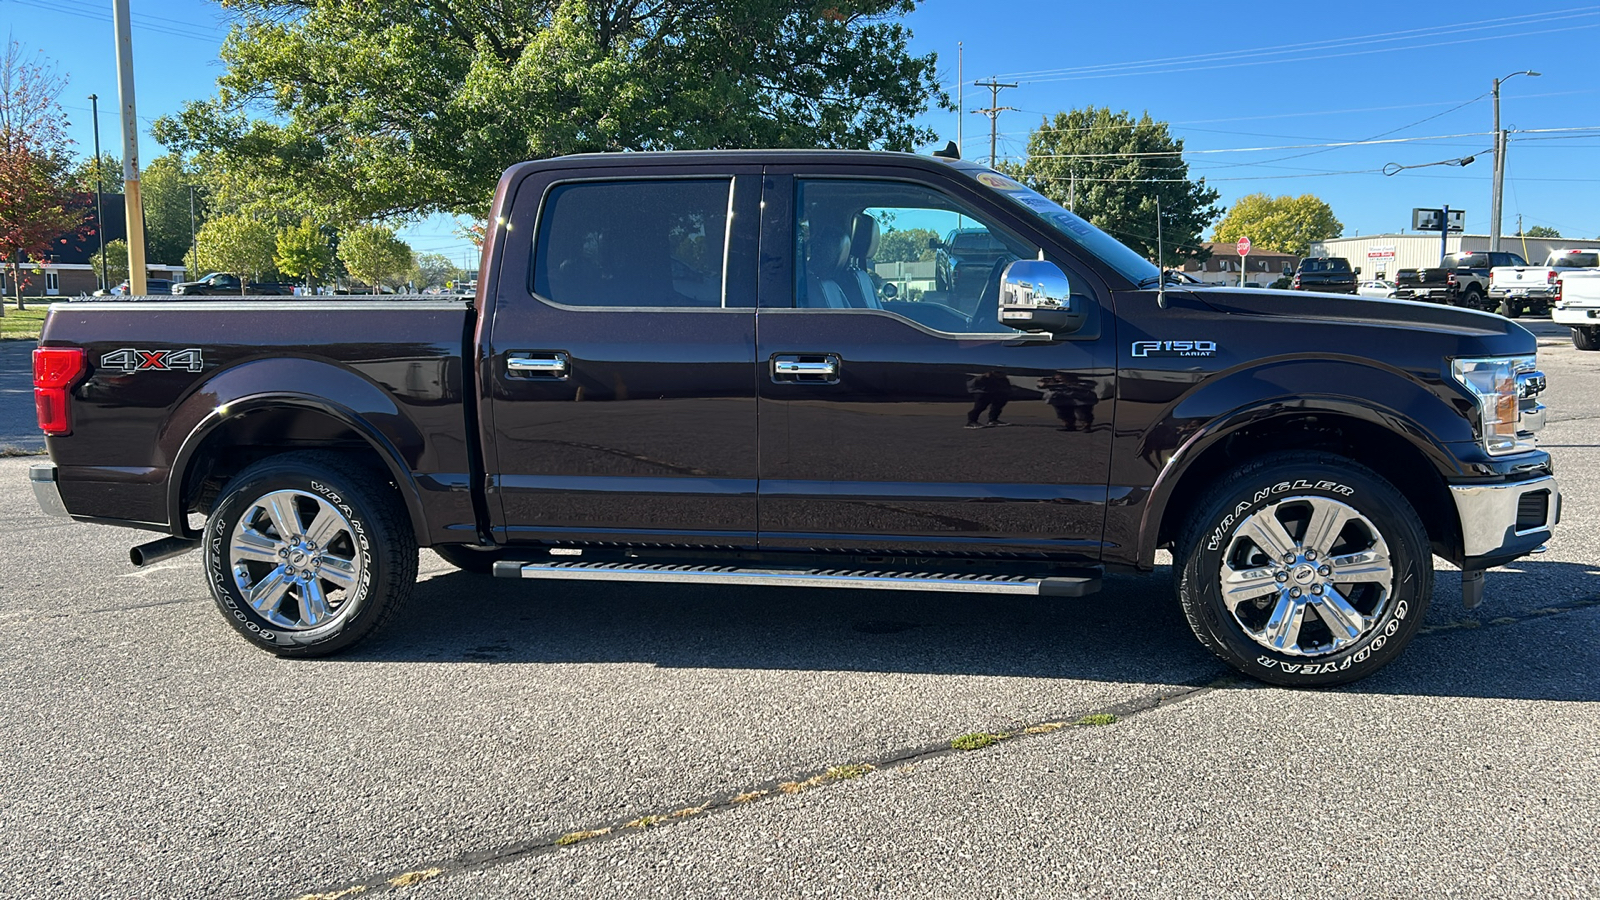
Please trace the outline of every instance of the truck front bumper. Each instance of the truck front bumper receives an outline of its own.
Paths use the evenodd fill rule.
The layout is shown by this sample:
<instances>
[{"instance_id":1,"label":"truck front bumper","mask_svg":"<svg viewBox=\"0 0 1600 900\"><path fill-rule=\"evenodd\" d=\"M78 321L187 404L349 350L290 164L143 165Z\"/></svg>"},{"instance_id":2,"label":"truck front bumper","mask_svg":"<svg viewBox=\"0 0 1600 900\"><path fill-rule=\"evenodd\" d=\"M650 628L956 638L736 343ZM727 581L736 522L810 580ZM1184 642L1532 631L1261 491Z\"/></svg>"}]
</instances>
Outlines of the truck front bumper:
<instances>
[{"instance_id":1,"label":"truck front bumper","mask_svg":"<svg viewBox=\"0 0 1600 900\"><path fill-rule=\"evenodd\" d=\"M29 477L36 501L43 512L50 516L70 518L69 514L62 499L56 480L56 466L48 463L37 463L30 466Z\"/></svg>"},{"instance_id":2,"label":"truck front bumper","mask_svg":"<svg viewBox=\"0 0 1600 900\"><path fill-rule=\"evenodd\" d=\"M1450 485L1461 525L1463 548L1463 569L1480 570L1504 564L1538 549L1549 540L1560 517L1560 493L1554 476L1546 475L1525 480L1492 484Z\"/></svg>"}]
</instances>

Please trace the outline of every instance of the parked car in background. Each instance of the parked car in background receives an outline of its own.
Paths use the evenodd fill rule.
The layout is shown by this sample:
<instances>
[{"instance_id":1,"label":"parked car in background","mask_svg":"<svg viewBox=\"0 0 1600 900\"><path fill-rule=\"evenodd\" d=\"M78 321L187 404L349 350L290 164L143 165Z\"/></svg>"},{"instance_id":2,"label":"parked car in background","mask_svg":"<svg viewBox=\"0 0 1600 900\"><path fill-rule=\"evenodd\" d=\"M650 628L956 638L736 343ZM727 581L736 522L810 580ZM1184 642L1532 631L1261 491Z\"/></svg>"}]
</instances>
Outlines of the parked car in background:
<instances>
[{"instance_id":1,"label":"parked car in background","mask_svg":"<svg viewBox=\"0 0 1600 900\"><path fill-rule=\"evenodd\" d=\"M1396 285L1389 281L1381 279L1361 282L1357 290L1358 295L1366 297L1389 299L1396 297Z\"/></svg>"},{"instance_id":2,"label":"parked car in background","mask_svg":"<svg viewBox=\"0 0 1600 900\"><path fill-rule=\"evenodd\" d=\"M947 305L968 313L975 309L984 286L989 282L995 264L1003 259L1009 259L1007 248L987 230L982 228L963 228L950 231L942 241L930 241L935 251L935 282L937 291L947 292Z\"/></svg>"},{"instance_id":3,"label":"parked car in background","mask_svg":"<svg viewBox=\"0 0 1600 900\"><path fill-rule=\"evenodd\" d=\"M1578 350L1589 351L1600 350L1600 268L1562 270L1557 277L1557 289L1551 316L1555 323L1570 327L1573 344Z\"/></svg>"},{"instance_id":4,"label":"parked car in background","mask_svg":"<svg viewBox=\"0 0 1600 900\"><path fill-rule=\"evenodd\" d=\"M1411 299L1448 304L1486 311L1500 311L1501 302L1489 299L1489 285L1493 268L1503 266L1525 266L1525 261L1518 254L1496 251L1466 251L1445 255L1439 267L1400 270L1395 274L1396 296L1400 299Z\"/></svg>"},{"instance_id":5,"label":"parked car in background","mask_svg":"<svg viewBox=\"0 0 1600 900\"><path fill-rule=\"evenodd\" d=\"M1316 292L1350 294L1358 292L1356 274L1346 258L1330 258L1308 258L1301 261L1290 284L1291 289Z\"/></svg>"},{"instance_id":6,"label":"parked car in background","mask_svg":"<svg viewBox=\"0 0 1600 900\"><path fill-rule=\"evenodd\" d=\"M186 296L225 295L293 295L295 285L286 283L272 282L249 282L242 285L239 277L231 273L215 272L207 275L198 281L173 284L170 289L172 295Z\"/></svg>"},{"instance_id":7,"label":"parked car in background","mask_svg":"<svg viewBox=\"0 0 1600 900\"><path fill-rule=\"evenodd\" d=\"M174 283L166 279L147 278L146 285L146 295L160 295L169 294ZM112 288L110 293L115 296L123 296L128 295L131 289L130 280L124 279L121 283Z\"/></svg>"},{"instance_id":8,"label":"parked car in background","mask_svg":"<svg viewBox=\"0 0 1600 900\"><path fill-rule=\"evenodd\" d=\"M1580 248L1550 252L1543 266L1496 266L1490 273L1489 298L1499 304L1499 312L1509 318L1516 318L1524 312L1539 314L1550 308L1557 295L1559 278L1566 271L1576 269L1592 269L1600 267L1600 249Z\"/></svg>"}]
</instances>

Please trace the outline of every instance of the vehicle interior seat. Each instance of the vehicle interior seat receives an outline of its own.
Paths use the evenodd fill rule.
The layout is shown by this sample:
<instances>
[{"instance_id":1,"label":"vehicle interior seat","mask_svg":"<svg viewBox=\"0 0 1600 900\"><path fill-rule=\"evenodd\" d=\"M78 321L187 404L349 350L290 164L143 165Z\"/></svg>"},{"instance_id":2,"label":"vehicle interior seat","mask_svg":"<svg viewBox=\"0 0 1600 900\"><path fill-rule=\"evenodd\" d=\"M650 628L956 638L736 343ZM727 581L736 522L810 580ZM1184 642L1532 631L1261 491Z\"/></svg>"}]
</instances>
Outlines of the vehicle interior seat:
<instances>
[{"instance_id":1,"label":"vehicle interior seat","mask_svg":"<svg viewBox=\"0 0 1600 900\"><path fill-rule=\"evenodd\" d=\"M857 304L851 303L840 281L848 279L848 270L851 248L850 238L843 230L835 226L821 225L814 229L807 243L804 289L799 299L799 306L807 308L849 308Z\"/></svg>"},{"instance_id":2,"label":"vehicle interior seat","mask_svg":"<svg viewBox=\"0 0 1600 900\"><path fill-rule=\"evenodd\" d=\"M844 274L844 288L851 307L881 309L876 286L868 270L879 240L879 227L876 218L866 213L858 213L853 217L847 270Z\"/></svg>"}]
</instances>

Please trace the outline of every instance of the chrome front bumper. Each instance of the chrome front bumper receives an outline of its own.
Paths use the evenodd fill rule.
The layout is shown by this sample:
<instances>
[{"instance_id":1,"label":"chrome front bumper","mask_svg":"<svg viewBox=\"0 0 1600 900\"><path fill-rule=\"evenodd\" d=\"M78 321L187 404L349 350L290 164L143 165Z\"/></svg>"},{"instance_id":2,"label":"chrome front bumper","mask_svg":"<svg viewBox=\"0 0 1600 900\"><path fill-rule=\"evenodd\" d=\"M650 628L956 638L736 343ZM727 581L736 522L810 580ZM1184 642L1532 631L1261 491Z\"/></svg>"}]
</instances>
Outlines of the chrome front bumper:
<instances>
[{"instance_id":1,"label":"chrome front bumper","mask_svg":"<svg viewBox=\"0 0 1600 900\"><path fill-rule=\"evenodd\" d=\"M1450 485L1461 524L1464 555L1469 558L1490 556L1508 552L1527 553L1548 540L1559 517L1560 493L1554 476L1542 476L1530 480L1490 485Z\"/></svg>"},{"instance_id":2,"label":"chrome front bumper","mask_svg":"<svg viewBox=\"0 0 1600 900\"><path fill-rule=\"evenodd\" d=\"M63 502L56 480L56 468L53 464L37 463L29 467L29 477L36 501L43 512L51 516L69 518L69 514Z\"/></svg>"}]
</instances>

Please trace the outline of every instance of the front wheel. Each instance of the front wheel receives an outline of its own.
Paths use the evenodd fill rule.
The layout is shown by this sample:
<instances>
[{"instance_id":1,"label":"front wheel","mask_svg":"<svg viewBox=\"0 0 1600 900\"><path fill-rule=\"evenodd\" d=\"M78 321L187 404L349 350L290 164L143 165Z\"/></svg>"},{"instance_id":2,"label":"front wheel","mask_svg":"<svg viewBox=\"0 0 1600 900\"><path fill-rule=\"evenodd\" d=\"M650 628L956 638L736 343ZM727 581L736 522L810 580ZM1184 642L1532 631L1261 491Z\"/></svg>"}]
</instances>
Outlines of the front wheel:
<instances>
[{"instance_id":1,"label":"front wheel","mask_svg":"<svg viewBox=\"0 0 1600 900\"><path fill-rule=\"evenodd\" d=\"M203 560L212 596L229 623L253 644L282 656L309 657L332 654L356 644L386 622L409 598L416 580L418 553L407 512L384 474L333 452L295 452L269 457L247 467L228 483L207 520Z\"/></svg>"},{"instance_id":2,"label":"front wheel","mask_svg":"<svg viewBox=\"0 0 1600 900\"><path fill-rule=\"evenodd\" d=\"M1374 471L1344 458L1317 452L1291 452L1264 457L1229 474L1198 504L1178 547L1179 599L1190 625L1201 642L1234 668L1261 681L1290 686L1319 687L1349 683L1370 675L1397 657L1420 625L1431 595L1433 570L1429 540L1420 519L1404 496Z\"/></svg>"},{"instance_id":3,"label":"front wheel","mask_svg":"<svg viewBox=\"0 0 1600 900\"><path fill-rule=\"evenodd\" d=\"M1600 348L1600 327L1571 327L1572 343L1579 351L1594 351Z\"/></svg>"}]
</instances>

